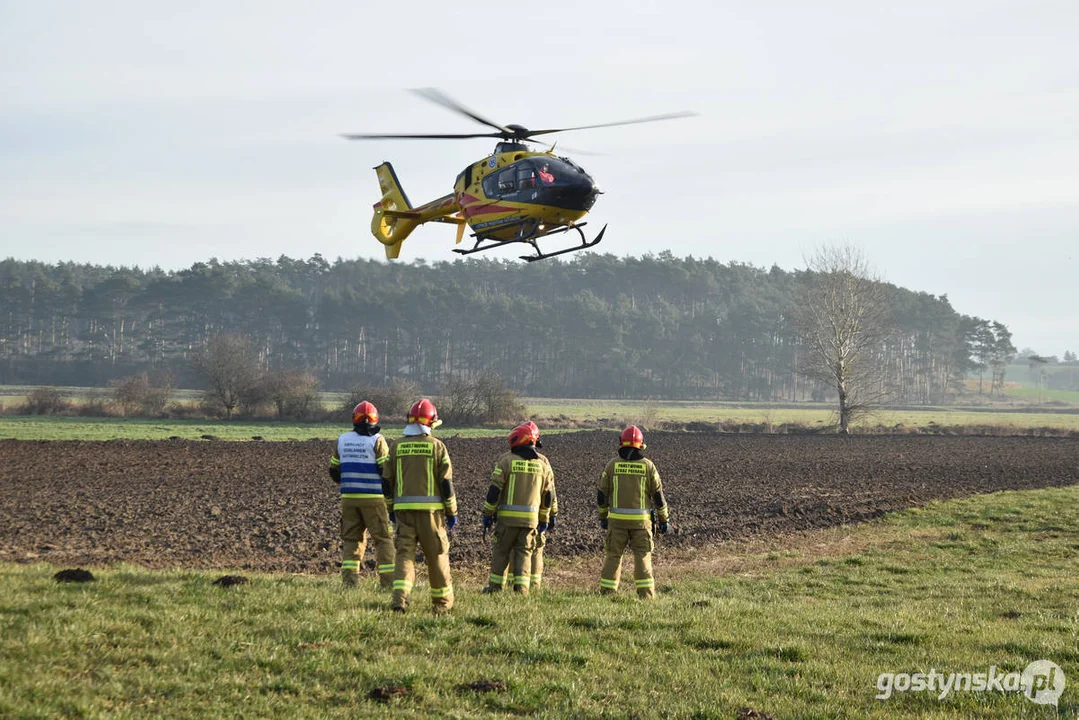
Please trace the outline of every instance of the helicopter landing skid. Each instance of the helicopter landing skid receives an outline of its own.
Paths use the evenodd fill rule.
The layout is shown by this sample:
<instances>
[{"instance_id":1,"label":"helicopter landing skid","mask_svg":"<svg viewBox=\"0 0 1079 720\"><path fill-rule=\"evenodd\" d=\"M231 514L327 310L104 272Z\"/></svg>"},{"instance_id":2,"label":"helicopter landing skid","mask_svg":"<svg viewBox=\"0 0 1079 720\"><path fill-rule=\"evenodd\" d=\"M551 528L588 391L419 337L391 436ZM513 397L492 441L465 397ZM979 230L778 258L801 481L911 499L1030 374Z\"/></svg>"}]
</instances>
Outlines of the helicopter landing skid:
<instances>
[{"instance_id":1,"label":"helicopter landing skid","mask_svg":"<svg viewBox=\"0 0 1079 720\"><path fill-rule=\"evenodd\" d=\"M526 237L507 240L494 240L490 238L474 235L475 241L474 247L470 249L456 248L452 251L459 254L466 255L508 245L514 243L527 243L536 251L536 255L524 255L519 258L531 263L531 262L574 252L595 246L602 240L607 226L605 225L594 239L588 241L581 228L588 223L582 223L578 225L565 226L540 235L533 235ZM576 230L580 236L581 244L549 253L543 253L538 244L538 240L548 236L567 232L571 230Z\"/></svg>"}]
</instances>

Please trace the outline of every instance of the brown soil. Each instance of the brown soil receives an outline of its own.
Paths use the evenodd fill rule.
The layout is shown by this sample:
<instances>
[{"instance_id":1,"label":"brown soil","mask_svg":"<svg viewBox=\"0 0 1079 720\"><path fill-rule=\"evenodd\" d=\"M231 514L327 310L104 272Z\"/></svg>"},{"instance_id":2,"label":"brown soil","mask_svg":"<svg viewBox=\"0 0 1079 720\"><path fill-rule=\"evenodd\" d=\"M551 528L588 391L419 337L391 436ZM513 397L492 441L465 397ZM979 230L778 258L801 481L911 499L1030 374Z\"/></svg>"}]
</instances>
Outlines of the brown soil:
<instances>
[{"instance_id":1,"label":"brown soil","mask_svg":"<svg viewBox=\"0 0 1079 720\"><path fill-rule=\"evenodd\" d=\"M267 443L184 441L35 442L3 440L0 449L0 561L47 562L57 565L95 565L123 561L151 567L219 568L312 573L336 572L338 560L338 499L326 469L332 446L324 441ZM1003 490L1061 486L1079 482L1079 440L1068 438L874 436L867 437L736 435L651 432L648 454L660 468L672 511L672 532L659 541L678 555L726 541L742 541L857 522L932 500ZM595 512L595 483L617 445L617 433L595 431L545 436L545 451L555 468L561 508L557 526L548 539L550 559L598 555L602 543ZM504 448L504 439L448 439L462 519L452 539L451 559L457 564L487 561L490 546L482 542L479 514L494 459Z\"/></svg>"}]
</instances>

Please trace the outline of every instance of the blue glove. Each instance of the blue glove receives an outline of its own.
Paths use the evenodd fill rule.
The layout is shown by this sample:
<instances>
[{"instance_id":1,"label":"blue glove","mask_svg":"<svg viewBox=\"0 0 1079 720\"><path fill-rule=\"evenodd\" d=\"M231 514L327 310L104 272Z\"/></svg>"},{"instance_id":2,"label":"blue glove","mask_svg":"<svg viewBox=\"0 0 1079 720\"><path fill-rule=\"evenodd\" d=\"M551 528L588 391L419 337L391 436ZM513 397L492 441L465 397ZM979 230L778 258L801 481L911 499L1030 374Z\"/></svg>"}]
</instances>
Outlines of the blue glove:
<instances>
[{"instance_id":1,"label":"blue glove","mask_svg":"<svg viewBox=\"0 0 1079 720\"><path fill-rule=\"evenodd\" d=\"M488 529L492 527L494 523L494 516L482 515L482 524L483 528Z\"/></svg>"},{"instance_id":2,"label":"blue glove","mask_svg":"<svg viewBox=\"0 0 1079 720\"><path fill-rule=\"evenodd\" d=\"M537 527L537 532L542 534L546 532L548 528L548 523L540 521Z\"/></svg>"},{"instance_id":3,"label":"blue glove","mask_svg":"<svg viewBox=\"0 0 1079 720\"><path fill-rule=\"evenodd\" d=\"M457 515L451 515L446 517L446 524L447 530L452 531L455 527L457 523Z\"/></svg>"},{"instance_id":4,"label":"blue glove","mask_svg":"<svg viewBox=\"0 0 1079 720\"><path fill-rule=\"evenodd\" d=\"M389 519L391 523L395 523L396 521L395 514L392 510L390 513L389 511Z\"/></svg>"},{"instance_id":5,"label":"blue glove","mask_svg":"<svg viewBox=\"0 0 1079 720\"><path fill-rule=\"evenodd\" d=\"M600 524L601 528L605 530L608 529L608 519L605 518L600 520Z\"/></svg>"},{"instance_id":6,"label":"blue glove","mask_svg":"<svg viewBox=\"0 0 1079 720\"><path fill-rule=\"evenodd\" d=\"M552 515L549 518L548 530L552 530L555 528L556 522L556 516Z\"/></svg>"},{"instance_id":7,"label":"blue glove","mask_svg":"<svg viewBox=\"0 0 1079 720\"><path fill-rule=\"evenodd\" d=\"M669 523L666 521L660 521L658 525L658 530L660 534L666 534L669 529Z\"/></svg>"}]
</instances>

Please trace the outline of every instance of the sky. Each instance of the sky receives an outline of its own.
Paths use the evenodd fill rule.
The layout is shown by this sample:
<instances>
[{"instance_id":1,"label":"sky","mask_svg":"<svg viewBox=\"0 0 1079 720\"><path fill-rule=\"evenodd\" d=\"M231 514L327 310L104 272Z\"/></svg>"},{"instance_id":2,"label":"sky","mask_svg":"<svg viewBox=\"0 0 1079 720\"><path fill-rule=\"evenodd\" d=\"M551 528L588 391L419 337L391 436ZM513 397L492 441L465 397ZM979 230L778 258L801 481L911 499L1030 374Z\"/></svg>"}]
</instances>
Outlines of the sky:
<instances>
[{"instance_id":1,"label":"sky","mask_svg":"<svg viewBox=\"0 0 1079 720\"><path fill-rule=\"evenodd\" d=\"M373 166L390 160L415 205L448 193L459 170L491 152L493 140L346 142L342 132L471 132L485 129L407 91L434 86L496 122L546 128L598 123L678 111L696 111L698 117L556 135L561 150L586 168L604 192L588 218L592 232L609 225L599 250L621 256L663 252L794 270L821 244L856 245L887 282L949 298L959 312L1005 322L1016 344L1047 355L1079 350L1079 2L936 0L932 2L656 0L519 4L337 1L179 2L0 0L0 257L178 269L210 259L385 257L369 231L372 204L380 198ZM431 223L405 240L401 260L453 260L453 227ZM497 249L492 256L517 257L519 250Z\"/></svg>"}]
</instances>

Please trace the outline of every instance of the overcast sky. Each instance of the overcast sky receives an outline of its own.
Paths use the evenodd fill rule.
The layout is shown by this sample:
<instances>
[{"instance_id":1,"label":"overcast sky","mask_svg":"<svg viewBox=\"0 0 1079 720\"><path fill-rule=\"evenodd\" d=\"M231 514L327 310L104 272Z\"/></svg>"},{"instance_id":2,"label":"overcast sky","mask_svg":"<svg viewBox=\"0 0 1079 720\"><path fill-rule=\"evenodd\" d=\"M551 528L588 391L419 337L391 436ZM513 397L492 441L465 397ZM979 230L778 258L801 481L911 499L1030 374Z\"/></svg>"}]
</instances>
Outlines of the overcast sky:
<instances>
[{"instance_id":1,"label":"overcast sky","mask_svg":"<svg viewBox=\"0 0 1079 720\"><path fill-rule=\"evenodd\" d=\"M346 142L344 132L471 132L481 127L405 91L434 85L497 122L543 127L596 123L688 109L700 117L557 136L561 145L599 155L573 155L605 190L589 218L592 230L610 224L600 250L620 255L663 251L793 270L820 243L847 242L859 246L890 283L949 297L958 311L1002 321L1013 330L1015 343L1049 355L1079 350L1079 3L966 1L900 2L658 2L433 3L429 2L69 2L0 0L0 257L179 269L210 258L385 256L369 231L371 205L380 197L372 166L389 159L414 204L450 192L457 172L492 149L489 140ZM418 230L403 244L402 259L453 260L453 227L435 224Z\"/></svg>"}]
</instances>

